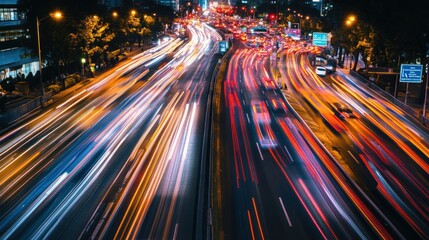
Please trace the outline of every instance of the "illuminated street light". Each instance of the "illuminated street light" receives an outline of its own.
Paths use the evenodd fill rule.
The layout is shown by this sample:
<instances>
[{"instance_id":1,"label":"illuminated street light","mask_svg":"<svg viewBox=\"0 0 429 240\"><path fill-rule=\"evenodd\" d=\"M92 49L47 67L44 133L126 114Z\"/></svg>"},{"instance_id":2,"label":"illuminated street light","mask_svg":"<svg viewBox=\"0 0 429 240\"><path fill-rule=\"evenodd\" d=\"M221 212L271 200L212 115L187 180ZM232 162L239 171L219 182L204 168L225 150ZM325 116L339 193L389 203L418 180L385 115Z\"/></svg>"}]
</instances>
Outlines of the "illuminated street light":
<instances>
[{"instance_id":1,"label":"illuminated street light","mask_svg":"<svg viewBox=\"0 0 429 240\"><path fill-rule=\"evenodd\" d=\"M136 10L131 10L131 15L134 16L137 14Z\"/></svg>"},{"instance_id":2,"label":"illuminated street light","mask_svg":"<svg viewBox=\"0 0 429 240\"><path fill-rule=\"evenodd\" d=\"M86 63L86 59L85 58L81 58L82 68L82 79L84 76L84 64Z\"/></svg>"},{"instance_id":3,"label":"illuminated street light","mask_svg":"<svg viewBox=\"0 0 429 240\"><path fill-rule=\"evenodd\" d=\"M58 11L57 11L53 13L52 16L53 17L56 19L61 19L62 17L62 12Z\"/></svg>"},{"instance_id":4,"label":"illuminated street light","mask_svg":"<svg viewBox=\"0 0 429 240\"><path fill-rule=\"evenodd\" d=\"M118 14L115 10L112 14L112 16L116 18L117 16L118 18Z\"/></svg>"},{"instance_id":5,"label":"illuminated street light","mask_svg":"<svg viewBox=\"0 0 429 240\"><path fill-rule=\"evenodd\" d=\"M40 83L41 89L41 93L40 102L42 108L43 106L43 98L45 93L43 85L42 72L42 64L41 53L40 34L40 26L41 22L49 17L51 17L58 20L62 18L62 12L58 11L52 13L47 16L40 19L36 15L36 25L37 33L38 49L39 65Z\"/></svg>"},{"instance_id":6,"label":"illuminated street light","mask_svg":"<svg viewBox=\"0 0 429 240\"><path fill-rule=\"evenodd\" d=\"M356 17L354 15L350 15L346 20L346 25L349 26L353 25L356 21Z\"/></svg>"}]
</instances>

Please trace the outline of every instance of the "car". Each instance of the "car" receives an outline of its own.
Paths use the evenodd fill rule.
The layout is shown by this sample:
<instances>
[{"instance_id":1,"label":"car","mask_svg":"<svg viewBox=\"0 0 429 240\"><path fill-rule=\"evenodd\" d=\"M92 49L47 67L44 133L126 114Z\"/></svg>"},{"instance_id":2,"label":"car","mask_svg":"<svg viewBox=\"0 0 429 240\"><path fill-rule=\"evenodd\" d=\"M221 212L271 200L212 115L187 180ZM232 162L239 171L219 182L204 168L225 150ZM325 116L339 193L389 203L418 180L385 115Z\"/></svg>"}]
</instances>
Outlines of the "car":
<instances>
[{"instance_id":1,"label":"car","mask_svg":"<svg viewBox=\"0 0 429 240\"><path fill-rule=\"evenodd\" d=\"M255 128L258 141L261 147L262 148L266 149L268 148L272 148L277 146L277 142L275 139L274 133L273 132L269 123L257 122L259 123L255 123Z\"/></svg>"},{"instance_id":2,"label":"car","mask_svg":"<svg viewBox=\"0 0 429 240\"><path fill-rule=\"evenodd\" d=\"M277 88L276 84L275 84L274 80L273 80L269 78L264 78L262 81L264 86L266 89L267 90L272 90Z\"/></svg>"},{"instance_id":3,"label":"car","mask_svg":"<svg viewBox=\"0 0 429 240\"><path fill-rule=\"evenodd\" d=\"M340 119L351 118L356 118L356 117L352 109L347 105L342 103L336 102L331 105L335 113Z\"/></svg>"},{"instance_id":4,"label":"car","mask_svg":"<svg viewBox=\"0 0 429 240\"><path fill-rule=\"evenodd\" d=\"M269 113L266 105L265 102L256 100L252 100L251 103L252 114L255 122L260 122L269 123L271 122L270 115Z\"/></svg>"},{"instance_id":5,"label":"car","mask_svg":"<svg viewBox=\"0 0 429 240\"><path fill-rule=\"evenodd\" d=\"M279 98L272 98L271 101L271 105L274 111L274 112L278 113L277 112L281 113L286 112L287 107L286 106L285 102Z\"/></svg>"},{"instance_id":6,"label":"car","mask_svg":"<svg viewBox=\"0 0 429 240\"><path fill-rule=\"evenodd\" d=\"M317 75L322 76L326 76L327 72L326 68L321 66L317 66L316 69L316 71L315 71Z\"/></svg>"},{"instance_id":7,"label":"car","mask_svg":"<svg viewBox=\"0 0 429 240\"><path fill-rule=\"evenodd\" d=\"M326 60L328 61L327 62L325 68L326 66L327 71L332 73L336 71L337 63L336 59L330 58Z\"/></svg>"}]
</instances>

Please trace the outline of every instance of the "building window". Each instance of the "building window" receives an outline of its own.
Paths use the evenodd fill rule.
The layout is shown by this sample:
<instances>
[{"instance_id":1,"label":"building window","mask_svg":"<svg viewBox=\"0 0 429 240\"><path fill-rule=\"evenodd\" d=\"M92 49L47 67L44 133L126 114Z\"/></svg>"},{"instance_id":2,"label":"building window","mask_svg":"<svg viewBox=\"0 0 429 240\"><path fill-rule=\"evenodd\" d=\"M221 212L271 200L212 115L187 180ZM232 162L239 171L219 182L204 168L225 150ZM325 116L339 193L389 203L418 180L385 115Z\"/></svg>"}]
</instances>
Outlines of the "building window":
<instances>
[{"instance_id":1,"label":"building window","mask_svg":"<svg viewBox=\"0 0 429 240\"><path fill-rule=\"evenodd\" d=\"M0 42L3 42L13 40L17 40L17 39L25 36L24 31L25 30L4 30L0 31Z\"/></svg>"},{"instance_id":2,"label":"building window","mask_svg":"<svg viewBox=\"0 0 429 240\"><path fill-rule=\"evenodd\" d=\"M19 20L19 16L17 8L0 8L0 21L14 21Z\"/></svg>"}]
</instances>

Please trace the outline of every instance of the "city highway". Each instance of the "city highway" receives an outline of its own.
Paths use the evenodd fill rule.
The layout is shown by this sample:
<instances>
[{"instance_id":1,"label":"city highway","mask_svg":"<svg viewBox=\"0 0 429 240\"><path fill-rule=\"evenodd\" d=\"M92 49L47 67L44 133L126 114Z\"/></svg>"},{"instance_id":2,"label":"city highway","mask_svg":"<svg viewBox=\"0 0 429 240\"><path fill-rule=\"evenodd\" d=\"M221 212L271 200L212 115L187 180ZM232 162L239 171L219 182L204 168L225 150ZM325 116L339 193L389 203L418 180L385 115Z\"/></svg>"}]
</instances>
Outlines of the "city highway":
<instances>
[{"instance_id":1,"label":"city highway","mask_svg":"<svg viewBox=\"0 0 429 240\"><path fill-rule=\"evenodd\" d=\"M199 182L206 176L201 175L202 151L207 94L210 82L210 72L217 60L214 56L218 50L217 41L221 39L217 32L204 24L197 23L188 27L190 39L186 42L178 38L166 40L159 46L137 55L130 60L107 72L73 93L73 96L46 109L36 118L0 136L0 238L60 238L64 239L87 238L173 238L190 239L198 232L197 217L201 215L196 206L200 205Z\"/></svg>"},{"instance_id":2,"label":"city highway","mask_svg":"<svg viewBox=\"0 0 429 240\"><path fill-rule=\"evenodd\" d=\"M404 237L380 210L364 195L359 187L355 185L335 162L336 160L313 134L308 126L284 98L271 74L267 55L257 50L248 48L239 41L235 41L236 47L230 60L222 91L222 108L219 120L221 149L219 169L213 170L220 183L213 187L222 194L217 202L221 217L214 219L219 229L217 234L228 239L332 239L399 238Z\"/></svg>"},{"instance_id":3,"label":"city highway","mask_svg":"<svg viewBox=\"0 0 429 240\"><path fill-rule=\"evenodd\" d=\"M343 170L389 219L392 226L405 238L428 238L429 224L427 203L429 199L428 165L429 151L429 136L427 131L397 107L373 92L351 76L346 71L340 70L333 74L322 78L316 75L304 53L308 51L301 45L296 44L289 47L281 57L279 66L283 81L288 85L287 97L321 141L336 159ZM335 103L344 104L353 110L352 114L344 116L336 112Z\"/></svg>"}]
</instances>

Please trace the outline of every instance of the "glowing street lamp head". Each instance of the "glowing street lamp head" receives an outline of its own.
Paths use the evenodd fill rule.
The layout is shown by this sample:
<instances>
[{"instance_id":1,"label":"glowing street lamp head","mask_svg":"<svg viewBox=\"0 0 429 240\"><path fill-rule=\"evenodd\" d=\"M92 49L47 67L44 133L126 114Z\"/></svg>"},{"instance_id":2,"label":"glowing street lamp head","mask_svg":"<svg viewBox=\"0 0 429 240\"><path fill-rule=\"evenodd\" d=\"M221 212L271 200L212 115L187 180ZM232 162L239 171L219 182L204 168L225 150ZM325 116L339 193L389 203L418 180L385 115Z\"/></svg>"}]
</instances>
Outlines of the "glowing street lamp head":
<instances>
[{"instance_id":1,"label":"glowing street lamp head","mask_svg":"<svg viewBox=\"0 0 429 240\"><path fill-rule=\"evenodd\" d=\"M131 10L131 15L134 16L137 14L136 10Z\"/></svg>"},{"instance_id":2,"label":"glowing street lamp head","mask_svg":"<svg viewBox=\"0 0 429 240\"><path fill-rule=\"evenodd\" d=\"M55 12L50 14L51 16L52 17L56 19L61 19L63 16L61 11L55 11Z\"/></svg>"},{"instance_id":3,"label":"glowing street lamp head","mask_svg":"<svg viewBox=\"0 0 429 240\"><path fill-rule=\"evenodd\" d=\"M350 15L348 19L351 23L352 22L356 21L356 17L352 15L351 16Z\"/></svg>"},{"instance_id":4,"label":"glowing street lamp head","mask_svg":"<svg viewBox=\"0 0 429 240\"><path fill-rule=\"evenodd\" d=\"M117 16L118 18L118 14L115 10L112 14L112 16L116 18Z\"/></svg>"}]
</instances>

